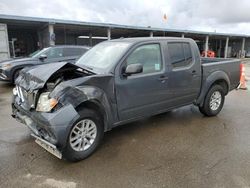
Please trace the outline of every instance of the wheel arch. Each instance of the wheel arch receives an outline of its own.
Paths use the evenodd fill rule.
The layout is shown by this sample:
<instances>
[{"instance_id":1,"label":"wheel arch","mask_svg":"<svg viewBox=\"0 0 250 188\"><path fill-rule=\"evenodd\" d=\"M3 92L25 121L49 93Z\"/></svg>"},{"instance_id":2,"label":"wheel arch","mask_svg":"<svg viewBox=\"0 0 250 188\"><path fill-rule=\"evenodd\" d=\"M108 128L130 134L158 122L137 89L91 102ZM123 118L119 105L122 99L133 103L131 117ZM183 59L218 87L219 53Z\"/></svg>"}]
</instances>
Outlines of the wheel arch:
<instances>
[{"instance_id":1,"label":"wheel arch","mask_svg":"<svg viewBox=\"0 0 250 188\"><path fill-rule=\"evenodd\" d=\"M229 91L229 87L228 82L224 79L218 79L220 80L216 80L210 87L210 88L214 85L218 85L222 86L223 90L224 88L225 95L227 95Z\"/></svg>"},{"instance_id":2,"label":"wheel arch","mask_svg":"<svg viewBox=\"0 0 250 188\"><path fill-rule=\"evenodd\" d=\"M104 107L99 101L95 100L87 100L85 101L84 101L80 103L75 107L76 111L80 111L78 110L85 108L93 110L100 116L103 123L104 129L104 131L107 131L108 129L108 116L107 112L106 112Z\"/></svg>"},{"instance_id":3,"label":"wheel arch","mask_svg":"<svg viewBox=\"0 0 250 188\"><path fill-rule=\"evenodd\" d=\"M225 92L225 95L227 95L229 91L230 87L230 80L228 76L225 72L221 71L215 71L217 72L213 72L211 75L210 74L204 82L203 80L202 88L199 96L196 102L197 105L202 106L204 102L205 96L206 98L207 93L210 89L211 87L215 85L219 85L222 86Z\"/></svg>"}]
</instances>

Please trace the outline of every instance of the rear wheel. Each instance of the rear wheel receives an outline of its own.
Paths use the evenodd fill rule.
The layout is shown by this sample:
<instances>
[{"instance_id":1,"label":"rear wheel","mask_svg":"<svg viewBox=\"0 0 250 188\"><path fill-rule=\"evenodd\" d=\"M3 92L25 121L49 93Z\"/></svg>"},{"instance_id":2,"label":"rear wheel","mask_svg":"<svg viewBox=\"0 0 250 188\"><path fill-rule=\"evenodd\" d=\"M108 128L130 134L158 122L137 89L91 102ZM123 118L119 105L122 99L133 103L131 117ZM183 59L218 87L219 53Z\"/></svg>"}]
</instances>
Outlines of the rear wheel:
<instances>
[{"instance_id":1,"label":"rear wheel","mask_svg":"<svg viewBox=\"0 0 250 188\"><path fill-rule=\"evenodd\" d=\"M74 123L68 136L67 145L63 152L63 156L66 160L73 161L79 161L84 159L91 155L96 149L101 142L102 139L104 134L103 125L101 119L95 111L88 109L82 109L84 110L80 110L79 115L80 113L80 118Z\"/></svg>"},{"instance_id":2,"label":"rear wheel","mask_svg":"<svg viewBox=\"0 0 250 188\"><path fill-rule=\"evenodd\" d=\"M207 116L216 116L221 110L224 104L225 94L223 87L219 85L215 85L211 87L206 96L204 102L203 106L199 107L200 112Z\"/></svg>"}]
</instances>

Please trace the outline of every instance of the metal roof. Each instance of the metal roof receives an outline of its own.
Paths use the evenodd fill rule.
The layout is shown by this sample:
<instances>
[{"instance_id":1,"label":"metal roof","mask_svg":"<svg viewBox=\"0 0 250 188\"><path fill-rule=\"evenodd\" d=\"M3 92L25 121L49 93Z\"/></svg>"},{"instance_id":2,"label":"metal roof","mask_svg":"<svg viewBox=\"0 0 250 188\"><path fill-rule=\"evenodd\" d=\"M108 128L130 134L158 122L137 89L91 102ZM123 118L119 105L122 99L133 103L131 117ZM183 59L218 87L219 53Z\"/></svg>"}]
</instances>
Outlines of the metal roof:
<instances>
[{"instance_id":1,"label":"metal roof","mask_svg":"<svg viewBox=\"0 0 250 188\"><path fill-rule=\"evenodd\" d=\"M216 36L242 37L246 38L250 37L250 35L240 34L223 33L211 32L197 31L191 30L173 29L165 28L147 27L139 26L123 25L108 23L104 23L88 22L80 21L66 20L60 19L46 18L32 17L22 16L10 15L0 14L0 22L8 23L9 22L13 23L15 22L19 23L24 22L38 23L37 22L43 23L58 24L64 24L84 26L100 27L118 29L142 30L146 31L161 32L171 32L175 33L194 34Z\"/></svg>"}]
</instances>

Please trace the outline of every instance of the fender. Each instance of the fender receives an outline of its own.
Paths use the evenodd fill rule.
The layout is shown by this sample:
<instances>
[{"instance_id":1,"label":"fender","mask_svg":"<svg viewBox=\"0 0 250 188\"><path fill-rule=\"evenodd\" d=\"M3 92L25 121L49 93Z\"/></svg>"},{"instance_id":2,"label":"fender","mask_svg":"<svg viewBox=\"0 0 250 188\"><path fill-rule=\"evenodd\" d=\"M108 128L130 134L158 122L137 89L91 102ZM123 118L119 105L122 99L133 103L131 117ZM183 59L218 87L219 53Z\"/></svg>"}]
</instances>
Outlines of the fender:
<instances>
[{"instance_id":1,"label":"fender","mask_svg":"<svg viewBox=\"0 0 250 188\"><path fill-rule=\"evenodd\" d=\"M230 80L227 74L223 71L216 71L214 72L208 76L204 81L203 79L201 91L199 96L196 102L196 104L201 105L203 105L204 99L207 93L210 88L216 81L220 81L222 80L226 82L229 89L230 84ZM226 94L228 93L228 89L226 93Z\"/></svg>"},{"instance_id":2,"label":"fender","mask_svg":"<svg viewBox=\"0 0 250 188\"><path fill-rule=\"evenodd\" d=\"M84 105L84 103L90 103L95 104L102 113L104 117L104 130L106 131L110 130L115 118L112 114L116 114L114 104L113 106L107 96L103 90L97 87L93 86L82 86L72 87L68 85L60 84L51 92L50 96L53 97L57 98L59 102L63 105L71 104L75 108L76 108L80 105Z\"/></svg>"}]
</instances>

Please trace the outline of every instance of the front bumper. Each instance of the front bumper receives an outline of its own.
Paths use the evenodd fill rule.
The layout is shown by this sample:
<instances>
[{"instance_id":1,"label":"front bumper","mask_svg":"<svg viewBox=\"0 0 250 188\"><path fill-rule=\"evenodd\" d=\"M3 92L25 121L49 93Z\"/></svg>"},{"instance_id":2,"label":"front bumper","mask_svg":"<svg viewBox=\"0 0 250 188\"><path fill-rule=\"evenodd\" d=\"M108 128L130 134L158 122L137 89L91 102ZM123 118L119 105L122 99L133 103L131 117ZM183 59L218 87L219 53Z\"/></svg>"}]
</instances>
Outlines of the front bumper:
<instances>
[{"instance_id":1,"label":"front bumper","mask_svg":"<svg viewBox=\"0 0 250 188\"><path fill-rule=\"evenodd\" d=\"M28 126L31 131L38 137L45 140L55 146L60 150L66 146L67 140L68 135L71 127L75 121L79 118L79 115L72 105L68 105L61 108L51 113L36 112L35 110L26 110L18 101L18 97L14 97L12 105L12 117L18 121Z\"/></svg>"},{"instance_id":2,"label":"front bumper","mask_svg":"<svg viewBox=\"0 0 250 188\"><path fill-rule=\"evenodd\" d=\"M62 159L62 152L59 151L56 146L39 137L33 134L30 135L32 136L36 139L35 142L46 150L60 159Z\"/></svg>"}]
</instances>

